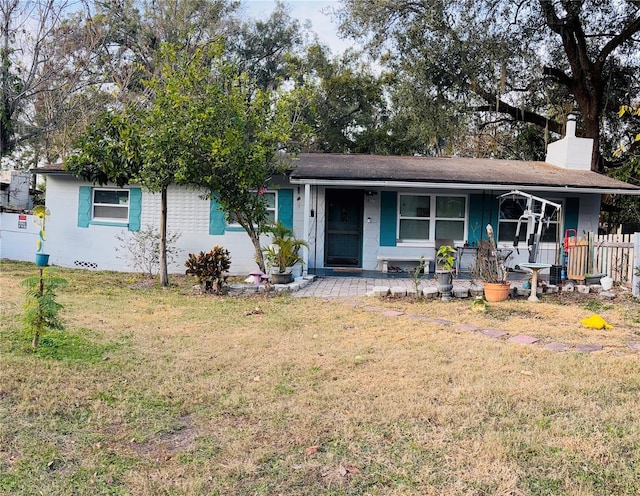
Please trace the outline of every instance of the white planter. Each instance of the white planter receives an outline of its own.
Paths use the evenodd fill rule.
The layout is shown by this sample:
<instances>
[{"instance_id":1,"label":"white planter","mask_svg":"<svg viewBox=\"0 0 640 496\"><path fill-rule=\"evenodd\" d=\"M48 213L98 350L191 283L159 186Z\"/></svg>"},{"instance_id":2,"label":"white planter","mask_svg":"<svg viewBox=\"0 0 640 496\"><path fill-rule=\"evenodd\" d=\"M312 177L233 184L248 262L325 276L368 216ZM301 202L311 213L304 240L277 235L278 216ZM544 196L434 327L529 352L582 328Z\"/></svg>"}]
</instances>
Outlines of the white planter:
<instances>
[{"instance_id":1,"label":"white planter","mask_svg":"<svg viewBox=\"0 0 640 496\"><path fill-rule=\"evenodd\" d=\"M294 278L301 277L302 275L302 263L298 263L293 266L287 268L287 272L291 272Z\"/></svg>"},{"instance_id":2,"label":"white planter","mask_svg":"<svg viewBox=\"0 0 640 496\"><path fill-rule=\"evenodd\" d=\"M600 279L600 285L602 286L602 290L604 291L608 291L612 289L613 285L614 282L612 278L608 276L607 276Z\"/></svg>"}]
</instances>

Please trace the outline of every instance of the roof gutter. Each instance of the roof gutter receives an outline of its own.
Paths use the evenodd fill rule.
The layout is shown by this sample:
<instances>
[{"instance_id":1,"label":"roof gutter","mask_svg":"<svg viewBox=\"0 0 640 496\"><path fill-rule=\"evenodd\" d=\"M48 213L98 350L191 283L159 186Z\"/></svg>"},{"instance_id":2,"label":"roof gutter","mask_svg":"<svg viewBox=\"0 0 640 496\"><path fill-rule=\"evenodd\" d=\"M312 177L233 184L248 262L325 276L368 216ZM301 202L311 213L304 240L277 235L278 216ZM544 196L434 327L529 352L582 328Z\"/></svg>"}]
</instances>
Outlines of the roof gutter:
<instances>
[{"instance_id":1,"label":"roof gutter","mask_svg":"<svg viewBox=\"0 0 640 496\"><path fill-rule=\"evenodd\" d=\"M36 168L32 168L27 171L32 174L43 175L75 175L71 172L63 169L54 169Z\"/></svg>"},{"instance_id":2,"label":"roof gutter","mask_svg":"<svg viewBox=\"0 0 640 496\"><path fill-rule=\"evenodd\" d=\"M410 188L457 189L461 189L481 191L488 190L502 190L509 191L515 188L527 191L562 192L571 193L614 194L629 195L640 195L640 188L635 189L591 187L563 186L531 185L509 184L474 183L451 183L400 181L388 181L384 180L376 181L341 180L329 179L298 179L290 177L291 184L322 186L370 187L389 188Z\"/></svg>"}]
</instances>

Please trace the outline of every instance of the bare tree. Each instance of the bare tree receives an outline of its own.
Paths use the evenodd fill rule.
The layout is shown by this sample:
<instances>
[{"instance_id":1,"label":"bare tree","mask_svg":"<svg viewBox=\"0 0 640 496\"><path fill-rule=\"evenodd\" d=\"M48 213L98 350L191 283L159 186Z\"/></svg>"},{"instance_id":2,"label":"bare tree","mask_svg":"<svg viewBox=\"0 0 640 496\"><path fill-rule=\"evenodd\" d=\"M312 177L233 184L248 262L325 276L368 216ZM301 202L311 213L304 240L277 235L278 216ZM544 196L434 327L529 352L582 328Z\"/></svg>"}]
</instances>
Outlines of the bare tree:
<instances>
[{"instance_id":1,"label":"bare tree","mask_svg":"<svg viewBox=\"0 0 640 496\"><path fill-rule=\"evenodd\" d=\"M75 97L79 92L96 82L91 73L91 59L94 55L93 44L90 34L76 21L88 17L88 8L82 3L69 0L22 1L18 0L0 0L0 59L1 63L0 102L0 155L4 156L20 145L43 135L66 122L78 102Z\"/></svg>"}]
</instances>

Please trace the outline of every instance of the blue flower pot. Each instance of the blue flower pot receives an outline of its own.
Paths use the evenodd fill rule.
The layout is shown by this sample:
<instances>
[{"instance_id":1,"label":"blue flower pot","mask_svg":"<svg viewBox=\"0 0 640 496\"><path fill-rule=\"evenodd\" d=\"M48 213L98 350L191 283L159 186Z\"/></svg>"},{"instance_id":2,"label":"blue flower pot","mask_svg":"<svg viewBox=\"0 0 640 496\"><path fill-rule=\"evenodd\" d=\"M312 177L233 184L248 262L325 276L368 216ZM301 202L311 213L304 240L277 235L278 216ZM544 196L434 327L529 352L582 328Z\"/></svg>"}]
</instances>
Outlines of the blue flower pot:
<instances>
[{"instance_id":1,"label":"blue flower pot","mask_svg":"<svg viewBox=\"0 0 640 496\"><path fill-rule=\"evenodd\" d=\"M35 262L38 267L44 267L48 266L49 258L49 254L40 253L36 253L36 258Z\"/></svg>"}]
</instances>

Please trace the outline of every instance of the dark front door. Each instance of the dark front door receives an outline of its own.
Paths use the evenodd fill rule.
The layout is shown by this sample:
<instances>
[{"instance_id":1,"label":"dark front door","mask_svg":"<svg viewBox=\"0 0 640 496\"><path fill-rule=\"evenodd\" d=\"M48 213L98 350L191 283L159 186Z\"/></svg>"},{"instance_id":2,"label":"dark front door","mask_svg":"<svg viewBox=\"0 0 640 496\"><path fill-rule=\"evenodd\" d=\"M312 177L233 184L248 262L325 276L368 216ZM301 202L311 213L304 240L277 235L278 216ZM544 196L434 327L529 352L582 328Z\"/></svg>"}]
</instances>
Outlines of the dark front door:
<instances>
[{"instance_id":1,"label":"dark front door","mask_svg":"<svg viewBox=\"0 0 640 496\"><path fill-rule=\"evenodd\" d=\"M363 200L364 196L362 190L333 190L327 189L326 194L325 259L325 266L332 267L361 267L363 213Z\"/></svg>"}]
</instances>

